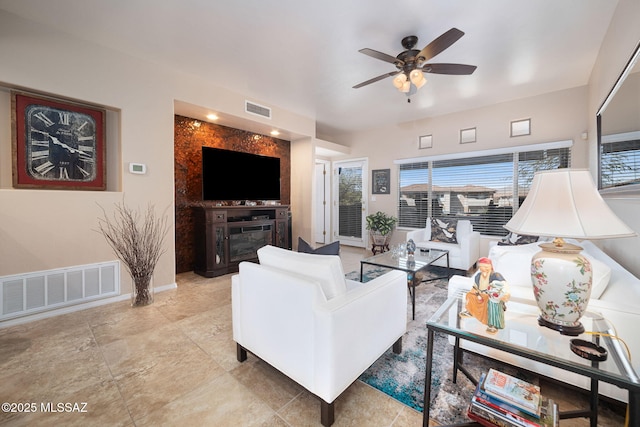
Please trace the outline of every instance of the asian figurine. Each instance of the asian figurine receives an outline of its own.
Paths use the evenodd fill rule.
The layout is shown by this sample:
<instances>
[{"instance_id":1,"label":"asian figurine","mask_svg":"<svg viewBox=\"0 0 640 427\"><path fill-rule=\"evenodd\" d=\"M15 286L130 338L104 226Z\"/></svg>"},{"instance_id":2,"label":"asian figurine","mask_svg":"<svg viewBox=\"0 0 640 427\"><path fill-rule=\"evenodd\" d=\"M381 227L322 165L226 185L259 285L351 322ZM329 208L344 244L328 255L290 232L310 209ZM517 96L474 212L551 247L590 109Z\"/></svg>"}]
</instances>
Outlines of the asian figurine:
<instances>
[{"instance_id":1,"label":"asian figurine","mask_svg":"<svg viewBox=\"0 0 640 427\"><path fill-rule=\"evenodd\" d=\"M479 273L474 278L474 287L465 295L466 309L459 315L463 317L474 317L487 326L487 332L491 334L497 333L499 329L503 329L505 325L504 314L506 310L506 303L510 298L510 294L507 282L501 274L494 271L492 263L489 258L483 257L478 260Z\"/></svg>"}]
</instances>

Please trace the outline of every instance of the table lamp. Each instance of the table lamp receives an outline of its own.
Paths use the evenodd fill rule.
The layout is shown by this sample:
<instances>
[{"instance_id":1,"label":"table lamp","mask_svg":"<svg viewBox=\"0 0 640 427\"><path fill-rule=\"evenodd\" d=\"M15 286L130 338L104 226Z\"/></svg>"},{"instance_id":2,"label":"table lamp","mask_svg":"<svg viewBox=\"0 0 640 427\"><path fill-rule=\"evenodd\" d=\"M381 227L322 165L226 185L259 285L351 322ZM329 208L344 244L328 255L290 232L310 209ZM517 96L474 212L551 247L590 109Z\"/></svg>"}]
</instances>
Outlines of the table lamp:
<instances>
[{"instance_id":1,"label":"table lamp","mask_svg":"<svg viewBox=\"0 0 640 427\"><path fill-rule=\"evenodd\" d=\"M565 335L576 336L584 332L584 327L579 321L586 309L590 298L592 281L592 269L589 260L581 254L582 247L564 242L563 238L586 239L602 239L637 236L635 232L622 222L612 211L601 197L588 170L566 168L536 172L530 190L521 207L504 227L509 231L519 234L554 238L553 242L539 244L542 250L533 256L531 262L531 278L535 297L541 313L538 319L539 325L549 327Z\"/></svg>"}]
</instances>

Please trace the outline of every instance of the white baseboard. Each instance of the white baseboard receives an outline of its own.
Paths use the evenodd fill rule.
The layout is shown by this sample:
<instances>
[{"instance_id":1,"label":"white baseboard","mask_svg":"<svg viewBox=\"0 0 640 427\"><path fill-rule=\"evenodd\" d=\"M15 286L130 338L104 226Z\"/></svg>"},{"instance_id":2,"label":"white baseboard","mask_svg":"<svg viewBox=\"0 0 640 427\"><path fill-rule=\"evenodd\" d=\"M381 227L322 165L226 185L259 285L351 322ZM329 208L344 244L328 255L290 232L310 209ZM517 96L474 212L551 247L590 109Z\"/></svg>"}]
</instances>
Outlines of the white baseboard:
<instances>
[{"instance_id":1,"label":"white baseboard","mask_svg":"<svg viewBox=\"0 0 640 427\"><path fill-rule=\"evenodd\" d=\"M104 305L129 300L131 299L131 294L129 293L109 298L106 298L89 302L38 313L17 318L7 320L0 322L0 328L4 328L21 324L23 324L56 316L84 310ZM154 293L158 293L178 288L176 283L166 285L157 287L154 288Z\"/></svg>"}]
</instances>

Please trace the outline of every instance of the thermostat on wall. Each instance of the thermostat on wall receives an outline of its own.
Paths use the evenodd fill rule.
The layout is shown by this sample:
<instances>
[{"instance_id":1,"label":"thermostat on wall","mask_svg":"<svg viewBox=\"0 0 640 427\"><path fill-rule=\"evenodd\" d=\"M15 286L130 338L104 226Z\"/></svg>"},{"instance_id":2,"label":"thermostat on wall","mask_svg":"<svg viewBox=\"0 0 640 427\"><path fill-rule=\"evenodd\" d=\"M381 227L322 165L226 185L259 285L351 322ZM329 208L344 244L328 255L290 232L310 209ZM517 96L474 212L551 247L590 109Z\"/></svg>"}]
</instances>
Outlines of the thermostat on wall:
<instances>
[{"instance_id":1,"label":"thermostat on wall","mask_svg":"<svg viewBox=\"0 0 640 427\"><path fill-rule=\"evenodd\" d=\"M146 174L146 166L145 164L137 163L129 163L129 172L135 174Z\"/></svg>"}]
</instances>

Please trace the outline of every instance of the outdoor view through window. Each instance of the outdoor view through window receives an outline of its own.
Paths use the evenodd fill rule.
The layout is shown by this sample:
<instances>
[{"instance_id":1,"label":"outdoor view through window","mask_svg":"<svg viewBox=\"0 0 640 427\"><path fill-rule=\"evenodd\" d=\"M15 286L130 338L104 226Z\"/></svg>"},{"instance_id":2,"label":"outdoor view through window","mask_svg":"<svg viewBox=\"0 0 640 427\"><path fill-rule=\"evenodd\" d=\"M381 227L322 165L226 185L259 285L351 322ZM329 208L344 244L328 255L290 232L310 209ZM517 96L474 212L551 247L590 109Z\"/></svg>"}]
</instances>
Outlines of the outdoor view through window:
<instances>
[{"instance_id":1,"label":"outdoor view through window","mask_svg":"<svg viewBox=\"0 0 640 427\"><path fill-rule=\"evenodd\" d=\"M427 218L443 216L470 219L475 229L485 235L504 236L508 233L503 227L527 195L535 171L570 167L570 146L552 149L527 151L512 153L400 164L398 212L399 226L404 227L419 228L424 227Z\"/></svg>"}]
</instances>

